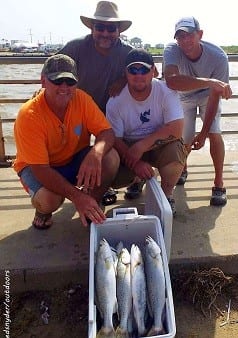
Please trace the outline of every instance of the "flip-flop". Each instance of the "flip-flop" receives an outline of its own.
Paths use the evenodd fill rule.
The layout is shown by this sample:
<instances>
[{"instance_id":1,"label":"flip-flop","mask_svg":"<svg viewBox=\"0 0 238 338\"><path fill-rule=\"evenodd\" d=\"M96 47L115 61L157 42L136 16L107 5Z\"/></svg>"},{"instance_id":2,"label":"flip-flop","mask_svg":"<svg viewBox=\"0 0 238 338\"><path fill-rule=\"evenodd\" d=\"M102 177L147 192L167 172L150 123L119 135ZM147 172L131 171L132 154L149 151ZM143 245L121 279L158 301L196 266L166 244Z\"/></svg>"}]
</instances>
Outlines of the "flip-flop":
<instances>
[{"instance_id":1,"label":"flip-flop","mask_svg":"<svg viewBox=\"0 0 238 338\"><path fill-rule=\"evenodd\" d=\"M108 191L105 192L102 199L102 200L101 204L105 206L113 204L117 201L117 195L116 197L117 191L113 190L115 189L109 188Z\"/></svg>"},{"instance_id":2,"label":"flip-flop","mask_svg":"<svg viewBox=\"0 0 238 338\"><path fill-rule=\"evenodd\" d=\"M34 218L32 222L32 226L39 230L43 230L47 229L51 226L53 222L52 221L52 213L44 214L36 210Z\"/></svg>"}]
</instances>

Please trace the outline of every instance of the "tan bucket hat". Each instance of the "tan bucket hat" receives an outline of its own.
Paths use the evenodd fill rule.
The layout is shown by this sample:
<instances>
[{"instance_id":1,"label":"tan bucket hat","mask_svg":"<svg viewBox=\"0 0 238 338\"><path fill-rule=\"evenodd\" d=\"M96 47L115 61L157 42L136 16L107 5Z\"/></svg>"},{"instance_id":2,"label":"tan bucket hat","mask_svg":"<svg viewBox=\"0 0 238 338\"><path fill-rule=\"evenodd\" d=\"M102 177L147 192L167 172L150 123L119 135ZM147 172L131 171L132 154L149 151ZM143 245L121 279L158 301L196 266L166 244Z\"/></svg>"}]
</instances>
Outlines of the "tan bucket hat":
<instances>
[{"instance_id":1,"label":"tan bucket hat","mask_svg":"<svg viewBox=\"0 0 238 338\"><path fill-rule=\"evenodd\" d=\"M92 29L92 25L94 21L101 21L116 22L120 23L119 28L120 33L126 30L131 26L132 22L128 20L124 20L120 18L117 5L115 3L107 1L99 1L97 5L96 10L93 16L91 17L80 16L80 18L83 24L89 28Z\"/></svg>"}]
</instances>

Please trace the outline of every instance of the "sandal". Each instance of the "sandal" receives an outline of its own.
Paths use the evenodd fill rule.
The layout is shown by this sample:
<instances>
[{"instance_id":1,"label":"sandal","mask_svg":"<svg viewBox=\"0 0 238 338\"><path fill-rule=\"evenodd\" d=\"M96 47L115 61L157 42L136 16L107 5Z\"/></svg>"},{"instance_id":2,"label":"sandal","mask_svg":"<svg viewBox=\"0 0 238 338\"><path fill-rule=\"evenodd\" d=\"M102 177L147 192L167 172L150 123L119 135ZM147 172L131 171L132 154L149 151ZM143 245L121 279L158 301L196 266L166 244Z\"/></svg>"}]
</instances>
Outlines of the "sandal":
<instances>
[{"instance_id":1,"label":"sandal","mask_svg":"<svg viewBox=\"0 0 238 338\"><path fill-rule=\"evenodd\" d=\"M145 180L141 180L142 181L132 183L128 186L126 191L124 195L125 198L128 199L136 199L140 197L142 193L143 187L145 183Z\"/></svg>"},{"instance_id":2,"label":"sandal","mask_svg":"<svg viewBox=\"0 0 238 338\"><path fill-rule=\"evenodd\" d=\"M32 226L33 226L37 229L42 230L47 229L51 226L53 222L52 221L52 213L44 214L36 210L35 213L34 220L33 218Z\"/></svg>"},{"instance_id":3,"label":"sandal","mask_svg":"<svg viewBox=\"0 0 238 338\"><path fill-rule=\"evenodd\" d=\"M108 191L105 192L102 199L102 205L106 206L109 205L114 204L117 200L117 195L116 197L117 191L113 190L115 189L109 188Z\"/></svg>"},{"instance_id":4,"label":"sandal","mask_svg":"<svg viewBox=\"0 0 238 338\"><path fill-rule=\"evenodd\" d=\"M212 189L212 195L210 201L210 205L217 206L222 206L226 205L227 201L226 190L226 188L214 187Z\"/></svg>"}]
</instances>

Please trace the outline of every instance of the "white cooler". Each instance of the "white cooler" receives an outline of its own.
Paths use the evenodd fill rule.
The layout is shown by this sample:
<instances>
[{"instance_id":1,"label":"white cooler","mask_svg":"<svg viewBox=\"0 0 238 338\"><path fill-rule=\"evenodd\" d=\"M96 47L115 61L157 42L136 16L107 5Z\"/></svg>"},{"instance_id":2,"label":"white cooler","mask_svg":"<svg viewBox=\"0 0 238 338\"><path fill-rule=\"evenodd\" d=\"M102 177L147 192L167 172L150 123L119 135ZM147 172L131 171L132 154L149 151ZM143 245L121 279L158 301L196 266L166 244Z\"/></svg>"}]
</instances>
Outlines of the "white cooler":
<instances>
[{"instance_id":1,"label":"white cooler","mask_svg":"<svg viewBox=\"0 0 238 338\"><path fill-rule=\"evenodd\" d=\"M165 275L166 289L166 318L165 323L167 333L165 334L153 337L168 338L175 337L176 329L173 300L170 277L167 257L161 223L158 217L154 215L138 215L137 208L122 208L120 209L113 209L113 218L108 218L103 224L99 225L91 224L90 237L90 255L89 278L89 307L88 338L95 338L97 333L96 320L96 307L94 301L94 276L95 254L97 252L100 240L104 238L107 240L112 247L117 245L121 240L128 250L133 243L137 244L139 247L143 247L145 242L145 237L148 235L152 237L159 245L161 249Z\"/></svg>"},{"instance_id":2,"label":"white cooler","mask_svg":"<svg viewBox=\"0 0 238 338\"><path fill-rule=\"evenodd\" d=\"M157 216L160 220L164 239L167 256L168 262L169 262L170 257L171 245L172 229L173 217L171 208L169 203L162 189L160 184L154 176L152 179L146 181L145 204L145 212L144 210L145 215L153 215Z\"/></svg>"}]
</instances>

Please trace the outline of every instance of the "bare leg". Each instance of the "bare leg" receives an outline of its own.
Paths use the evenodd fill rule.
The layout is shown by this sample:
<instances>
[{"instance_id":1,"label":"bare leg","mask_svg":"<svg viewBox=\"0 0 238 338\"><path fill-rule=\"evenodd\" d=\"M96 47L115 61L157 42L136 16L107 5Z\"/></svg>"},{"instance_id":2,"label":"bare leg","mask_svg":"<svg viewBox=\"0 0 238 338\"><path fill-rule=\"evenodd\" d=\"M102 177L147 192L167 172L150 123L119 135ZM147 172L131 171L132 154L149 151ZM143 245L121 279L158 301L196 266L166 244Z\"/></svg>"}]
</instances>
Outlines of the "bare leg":
<instances>
[{"instance_id":1,"label":"bare leg","mask_svg":"<svg viewBox=\"0 0 238 338\"><path fill-rule=\"evenodd\" d=\"M223 186L223 169L225 153L225 149L223 139L221 135L222 134L215 134L210 133L209 135L210 145L210 152L214 167L215 172L214 185L215 187L219 187L222 188Z\"/></svg>"},{"instance_id":2,"label":"bare leg","mask_svg":"<svg viewBox=\"0 0 238 338\"><path fill-rule=\"evenodd\" d=\"M32 224L33 225L38 229L46 229L52 225L52 212L56 211L63 202L64 198L50 191L43 187L42 186L37 192L32 199L32 204L35 208L36 209L34 218Z\"/></svg>"},{"instance_id":3,"label":"bare leg","mask_svg":"<svg viewBox=\"0 0 238 338\"><path fill-rule=\"evenodd\" d=\"M174 187L176 184L181 174L183 169L183 165L178 162L172 162L167 165L159 170L159 171L161 178L161 186L166 196L167 197L172 196Z\"/></svg>"},{"instance_id":4,"label":"bare leg","mask_svg":"<svg viewBox=\"0 0 238 338\"><path fill-rule=\"evenodd\" d=\"M51 213L57 210L63 202L64 198L61 197L63 196L58 195L53 192L50 191L43 187L36 192L32 199L32 204L36 209L37 210L42 213L45 214Z\"/></svg>"}]
</instances>

